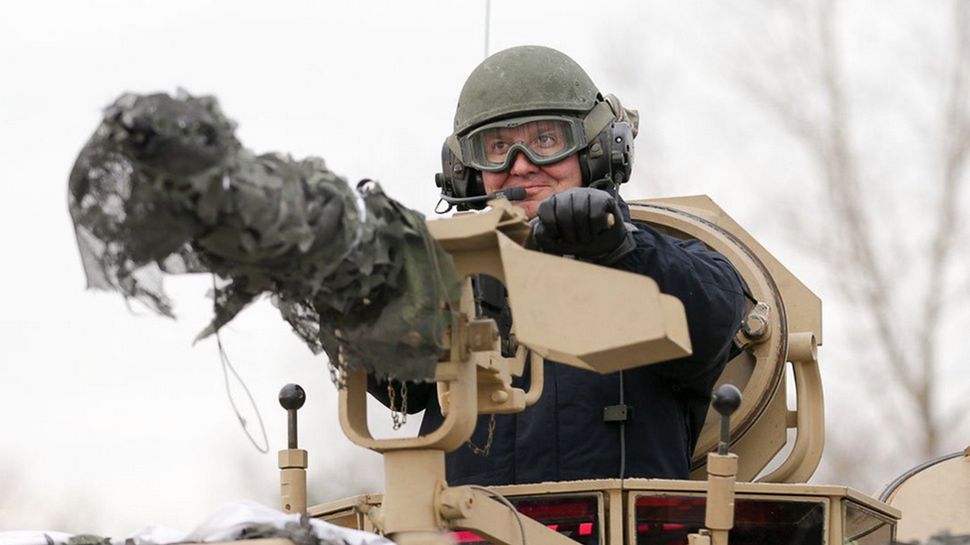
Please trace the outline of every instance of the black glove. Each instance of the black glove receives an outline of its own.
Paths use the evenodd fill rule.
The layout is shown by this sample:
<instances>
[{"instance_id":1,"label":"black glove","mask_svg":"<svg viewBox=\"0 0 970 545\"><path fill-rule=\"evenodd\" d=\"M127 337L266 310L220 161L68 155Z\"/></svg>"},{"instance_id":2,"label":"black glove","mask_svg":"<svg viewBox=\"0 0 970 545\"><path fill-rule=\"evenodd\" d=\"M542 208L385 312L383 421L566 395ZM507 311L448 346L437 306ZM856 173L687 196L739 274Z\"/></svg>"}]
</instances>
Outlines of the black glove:
<instances>
[{"instance_id":1,"label":"black glove","mask_svg":"<svg viewBox=\"0 0 970 545\"><path fill-rule=\"evenodd\" d=\"M573 255L580 259L609 266L634 249L635 245L632 234L623 220L620 209L614 197L605 191L585 187L570 189L553 195L539 204L534 232L535 242L543 252L561 255Z\"/></svg>"}]
</instances>

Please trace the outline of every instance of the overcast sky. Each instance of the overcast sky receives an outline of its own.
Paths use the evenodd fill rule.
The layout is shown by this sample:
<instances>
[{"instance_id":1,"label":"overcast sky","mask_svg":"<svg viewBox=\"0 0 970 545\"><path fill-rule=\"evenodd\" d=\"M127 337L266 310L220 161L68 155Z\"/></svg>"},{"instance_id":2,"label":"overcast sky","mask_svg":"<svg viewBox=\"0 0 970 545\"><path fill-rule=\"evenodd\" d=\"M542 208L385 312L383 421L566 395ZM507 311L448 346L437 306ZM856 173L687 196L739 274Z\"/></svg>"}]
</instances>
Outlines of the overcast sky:
<instances>
[{"instance_id":1,"label":"overcast sky","mask_svg":"<svg viewBox=\"0 0 970 545\"><path fill-rule=\"evenodd\" d=\"M381 487L379 457L351 446L340 432L325 360L311 355L265 301L252 307L223 330L227 353L255 397L267 429L271 455L261 455L249 443L229 407L214 341L190 342L210 319L209 278L168 278L167 286L176 303L177 322L157 317L138 307L127 308L120 295L86 291L66 202L67 177L77 153L98 124L101 109L123 92L187 91L218 96L244 145L254 150L323 156L331 169L353 181L366 177L379 180L388 194L429 215L437 200L433 178L463 80L484 56L485 1L236 2L172 0L165 2L130 0L78 2L40 0L0 10L0 246L2 252L0 316L0 530L33 528L124 535L150 523L189 529L224 502L246 496L274 506L278 496L275 451L284 446L284 416L275 399L285 382L302 383L310 398L301 413L301 440L310 451L311 503ZM490 51L524 43L558 47L584 66L603 92L615 92L647 119L638 141L638 175L624 192L627 197L708 193L758 236L771 237L775 231L757 222L775 192L792 192L781 183L755 199L739 190L753 173L771 171L776 182L798 176L799 157L787 157L781 170L769 142L779 138L717 83L720 74L699 62L695 52L712 48L711 33L722 30L711 2L694 0L676 3L615 1L598 8L589 2L492 0ZM236 389L251 431L259 435L256 418ZM733 115L745 119L726 137L723 127ZM789 265L794 252L771 247ZM390 417L378 415L374 426L387 428Z\"/></svg>"}]
</instances>

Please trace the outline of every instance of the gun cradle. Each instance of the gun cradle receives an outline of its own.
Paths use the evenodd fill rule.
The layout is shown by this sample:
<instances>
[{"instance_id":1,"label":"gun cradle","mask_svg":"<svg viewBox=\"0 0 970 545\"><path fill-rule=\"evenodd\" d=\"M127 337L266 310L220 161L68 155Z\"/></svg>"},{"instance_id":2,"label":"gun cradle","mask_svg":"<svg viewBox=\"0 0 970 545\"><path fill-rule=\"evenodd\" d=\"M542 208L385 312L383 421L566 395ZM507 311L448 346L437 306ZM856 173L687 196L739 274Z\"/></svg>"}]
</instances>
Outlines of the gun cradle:
<instances>
[{"instance_id":1,"label":"gun cradle","mask_svg":"<svg viewBox=\"0 0 970 545\"><path fill-rule=\"evenodd\" d=\"M500 280L507 288L518 342L547 359L602 373L607 373L690 355L690 342L682 303L674 297L660 293L654 280L643 276L528 250L521 245L529 228L523 217L505 201L493 201L491 211L428 222L429 231L452 256L459 275L488 274Z\"/></svg>"}]
</instances>

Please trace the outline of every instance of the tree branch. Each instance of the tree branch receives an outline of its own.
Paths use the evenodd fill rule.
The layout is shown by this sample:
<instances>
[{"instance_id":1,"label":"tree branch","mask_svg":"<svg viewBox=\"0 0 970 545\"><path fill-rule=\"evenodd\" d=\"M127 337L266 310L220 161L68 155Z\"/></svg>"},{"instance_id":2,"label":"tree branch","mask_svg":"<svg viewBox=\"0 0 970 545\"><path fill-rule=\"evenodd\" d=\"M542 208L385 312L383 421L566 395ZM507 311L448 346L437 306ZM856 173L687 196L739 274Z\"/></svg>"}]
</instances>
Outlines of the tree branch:
<instances>
[{"instance_id":1,"label":"tree branch","mask_svg":"<svg viewBox=\"0 0 970 545\"><path fill-rule=\"evenodd\" d=\"M946 295L949 266L952 260L957 225L959 194L964 183L968 152L970 148L970 116L967 111L968 82L970 77L970 3L966 0L955 0L953 5L954 17L953 63L948 84L943 134L941 142L942 168L941 190L932 238L930 242L929 268L920 324L921 332L918 336L921 356L921 385L919 403L923 415L925 440L924 453L929 456L936 453L939 440L938 422L933 418L936 371L939 357L937 332L941 318L946 312L949 300Z\"/></svg>"}]
</instances>

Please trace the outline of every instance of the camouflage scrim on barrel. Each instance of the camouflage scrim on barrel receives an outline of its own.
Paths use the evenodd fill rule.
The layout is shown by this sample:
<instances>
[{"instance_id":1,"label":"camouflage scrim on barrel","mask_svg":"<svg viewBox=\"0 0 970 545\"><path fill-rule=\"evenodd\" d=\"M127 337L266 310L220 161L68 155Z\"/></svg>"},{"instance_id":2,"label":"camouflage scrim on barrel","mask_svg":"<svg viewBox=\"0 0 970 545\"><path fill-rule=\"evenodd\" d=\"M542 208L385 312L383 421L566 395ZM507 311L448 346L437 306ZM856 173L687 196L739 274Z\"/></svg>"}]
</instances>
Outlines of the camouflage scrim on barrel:
<instances>
[{"instance_id":1,"label":"camouflage scrim on barrel","mask_svg":"<svg viewBox=\"0 0 970 545\"><path fill-rule=\"evenodd\" d=\"M430 380L444 345L442 341L461 288L450 257L429 234L422 215L387 197L373 181L352 188L315 156L299 160L280 154L257 155L242 146L214 97L193 97L181 91L177 96L125 94L104 110L104 119L78 157L69 179L69 206L89 287L117 291L162 315L173 316L172 304L162 287L163 274L207 272L215 275L214 318L199 338L215 332L260 295L270 295L283 316L314 353L325 351L335 366L368 370L378 376L406 380Z\"/></svg>"}]
</instances>

